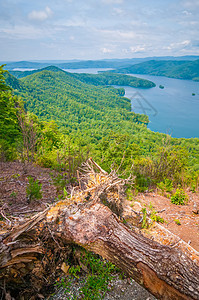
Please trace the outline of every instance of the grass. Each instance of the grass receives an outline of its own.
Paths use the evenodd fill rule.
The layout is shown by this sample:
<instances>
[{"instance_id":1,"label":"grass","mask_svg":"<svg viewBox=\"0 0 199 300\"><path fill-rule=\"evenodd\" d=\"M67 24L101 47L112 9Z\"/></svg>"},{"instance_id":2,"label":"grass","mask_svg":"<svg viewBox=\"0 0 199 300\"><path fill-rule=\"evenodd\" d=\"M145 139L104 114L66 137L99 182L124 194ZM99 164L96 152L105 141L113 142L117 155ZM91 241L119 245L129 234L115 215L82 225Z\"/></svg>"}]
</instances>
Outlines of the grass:
<instances>
[{"instance_id":1,"label":"grass","mask_svg":"<svg viewBox=\"0 0 199 300\"><path fill-rule=\"evenodd\" d=\"M118 268L114 265L108 261L104 260L98 255L86 251L82 249L80 260L80 265L72 265L69 270L69 275L65 278L60 279L62 280L57 281L55 285L60 288L64 289L64 292L68 298L67 299L73 300L77 299L94 300L98 300L103 299L105 295L108 290L108 285L114 274L120 272ZM72 289L72 284L78 280L78 285L81 286L79 290ZM87 270L87 275L83 277L82 274L84 274L84 270Z\"/></svg>"}]
</instances>

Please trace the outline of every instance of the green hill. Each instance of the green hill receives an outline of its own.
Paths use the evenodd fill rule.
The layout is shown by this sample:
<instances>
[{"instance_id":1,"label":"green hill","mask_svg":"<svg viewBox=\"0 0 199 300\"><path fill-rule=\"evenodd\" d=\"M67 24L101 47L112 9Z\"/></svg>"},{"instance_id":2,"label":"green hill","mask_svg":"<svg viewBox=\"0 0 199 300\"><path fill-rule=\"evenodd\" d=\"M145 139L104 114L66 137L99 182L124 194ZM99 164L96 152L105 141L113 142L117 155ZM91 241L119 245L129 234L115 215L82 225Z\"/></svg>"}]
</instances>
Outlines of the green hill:
<instances>
[{"instance_id":1,"label":"green hill","mask_svg":"<svg viewBox=\"0 0 199 300\"><path fill-rule=\"evenodd\" d=\"M131 112L131 104L129 99L118 96L118 89L103 87L84 83L77 79L81 77L73 74L62 71L55 67L49 67L44 70L36 72L19 80L10 75L7 78L7 82L15 89L18 82L19 89L15 92L25 100L25 105L26 109L35 114L44 120L55 120L60 127L64 127L71 131L75 130L83 132L85 129L91 133L97 132L100 137L113 130L125 132L127 131L132 132L136 123L148 124L148 117ZM108 75L98 75L101 77L106 77ZM115 78L115 74L109 76ZM85 75L83 80L86 81ZM94 78L98 76L97 75L92 77ZM89 81L91 77L89 76Z\"/></svg>"},{"instance_id":2,"label":"green hill","mask_svg":"<svg viewBox=\"0 0 199 300\"><path fill-rule=\"evenodd\" d=\"M154 83L148 80L142 79L135 77L126 75L114 74L109 72L105 72L97 74L77 73L72 73L66 72L62 70L55 66L49 66L42 69L35 70L31 71L11 71L10 73L16 77L17 78L23 78L30 75L40 72L44 71L61 72L67 74L72 78L75 78L84 83L90 84L98 86L99 85L109 85L128 86L135 87L148 88L155 87Z\"/></svg>"},{"instance_id":3,"label":"green hill","mask_svg":"<svg viewBox=\"0 0 199 300\"><path fill-rule=\"evenodd\" d=\"M160 61L152 60L150 61L141 63L125 68L120 68L113 71L112 72L120 73L125 74L147 74L159 76L164 76L173 78L184 79L188 79L195 80L195 78L199 77L199 60L191 61L169 61L171 60L165 61Z\"/></svg>"}]
</instances>

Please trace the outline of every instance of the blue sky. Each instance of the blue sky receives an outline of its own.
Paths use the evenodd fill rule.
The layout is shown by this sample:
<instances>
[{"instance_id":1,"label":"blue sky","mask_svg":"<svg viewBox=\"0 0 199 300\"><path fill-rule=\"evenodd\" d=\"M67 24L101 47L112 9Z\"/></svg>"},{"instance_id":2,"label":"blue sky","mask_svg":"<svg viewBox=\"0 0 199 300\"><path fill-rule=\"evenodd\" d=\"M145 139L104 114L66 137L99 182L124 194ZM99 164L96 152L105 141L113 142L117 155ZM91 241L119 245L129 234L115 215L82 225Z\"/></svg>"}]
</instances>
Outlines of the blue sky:
<instances>
[{"instance_id":1,"label":"blue sky","mask_svg":"<svg viewBox=\"0 0 199 300\"><path fill-rule=\"evenodd\" d=\"M191 55L199 55L199 0L79 0L0 0L0 61L31 60L55 60L82 59L127 58L153 56L165 56L172 55L176 56Z\"/></svg>"}]
</instances>

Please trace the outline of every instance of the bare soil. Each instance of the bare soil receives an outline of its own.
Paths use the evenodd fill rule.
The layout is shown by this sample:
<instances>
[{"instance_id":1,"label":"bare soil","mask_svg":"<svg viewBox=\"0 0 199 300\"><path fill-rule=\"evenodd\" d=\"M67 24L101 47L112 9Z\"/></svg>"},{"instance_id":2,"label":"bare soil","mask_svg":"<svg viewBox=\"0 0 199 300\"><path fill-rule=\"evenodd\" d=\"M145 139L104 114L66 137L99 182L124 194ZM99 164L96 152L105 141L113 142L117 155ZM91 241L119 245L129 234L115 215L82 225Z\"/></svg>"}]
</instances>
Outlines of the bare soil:
<instances>
[{"instance_id":1,"label":"bare soil","mask_svg":"<svg viewBox=\"0 0 199 300\"><path fill-rule=\"evenodd\" d=\"M42 211L55 201L58 195L58 189L53 183L52 178L57 176L56 172L28 163L25 164L17 162L0 162L0 232L3 228L4 224L9 222L16 223L13 221L23 222L25 218L29 217L41 211ZM38 200L34 199L28 203L28 199L26 191L29 176L33 177L36 180L42 185L41 189L42 193L42 199ZM3 217L5 216L7 220Z\"/></svg>"},{"instance_id":2,"label":"bare soil","mask_svg":"<svg viewBox=\"0 0 199 300\"><path fill-rule=\"evenodd\" d=\"M187 192L189 199L188 203L185 205L178 205L172 204L170 198L165 197L160 195L156 193L141 193L137 195L131 206L139 209L140 211L144 206L150 215L150 208L152 204L154 211L156 211L158 216L162 217L165 221L162 225L170 231L192 246L195 250L199 251L199 194L197 193Z\"/></svg>"}]
</instances>

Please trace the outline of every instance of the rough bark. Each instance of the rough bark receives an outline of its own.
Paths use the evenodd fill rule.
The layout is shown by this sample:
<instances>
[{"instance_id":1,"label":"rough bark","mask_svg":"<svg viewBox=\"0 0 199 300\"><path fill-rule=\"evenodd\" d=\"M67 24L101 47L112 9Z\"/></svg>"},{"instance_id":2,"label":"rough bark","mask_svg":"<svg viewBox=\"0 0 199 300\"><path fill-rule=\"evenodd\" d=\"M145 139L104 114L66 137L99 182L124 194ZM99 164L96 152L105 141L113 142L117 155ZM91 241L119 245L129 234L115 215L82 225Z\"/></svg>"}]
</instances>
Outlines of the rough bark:
<instances>
[{"instance_id":1,"label":"rough bark","mask_svg":"<svg viewBox=\"0 0 199 300\"><path fill-rule=\"evenodd\" d=\"M194 251L187 255L174 247L162 245L127 227L121 220L108 206L114 207L113 203L117 203L114 211L121 212L120 206L119 199L121 195L121 180L112 175L101 172L98 176L93 174L87 182L87 189L78 193L70 198L58 203L45 211L35 216L24 224L16 227L10 232L2 234L0 238L0 280L2 288L7 289L12 289L17 284L19 288L26 288L31 281L31 286L35 288L35 293L39 293L43 283L51 278L48 272L48 262L50 261L52 265L57 259L61 259L64 253L70 251L67 245L74 243L98 254L112 262L152 293L159 299L199 299L199 268L198 264L199 260L197 254L192 258Z\"/></svg>"}]
</instances>

